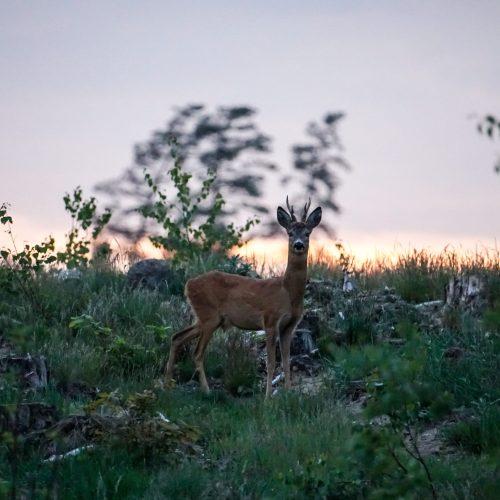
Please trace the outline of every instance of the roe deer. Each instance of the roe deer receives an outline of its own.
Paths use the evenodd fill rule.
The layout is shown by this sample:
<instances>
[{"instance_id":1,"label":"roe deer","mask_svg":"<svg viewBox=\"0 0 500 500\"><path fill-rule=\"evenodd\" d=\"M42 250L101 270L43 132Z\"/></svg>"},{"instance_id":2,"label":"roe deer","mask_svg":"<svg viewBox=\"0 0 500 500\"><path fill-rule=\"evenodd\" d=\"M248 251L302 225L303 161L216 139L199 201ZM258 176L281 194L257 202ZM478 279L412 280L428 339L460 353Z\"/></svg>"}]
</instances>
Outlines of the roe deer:
<instances>
[{"instance_id":1,"label":"roe deer","mask_svg":"<svg viewBox=\"0 0 500 500\"><path fill-rule=\"evenodd\" d=\"M320 223L322 214L321 206L317 208L307 217L310 201L305 205L301 221L297 220L287 198L288 213L279 206L277 210L277 219L280 225L286 229L289 237L287 267L283 276L269 279L259 279L212 271L188 280L185 289L186 296L192 308L196 320L194 324L172 335L170 352L166 370L166 379L172 379L176 353L180 346L191 339L199 338L194 353L195 365L202 391L208 394L209 388L204 370L203 362L205 351L214 331L218 328L236 327L240 329L255 330L264 329L266 334L267 360L267 373L266 398L271 395L272 385L276 362L276 342L279 335L279 340L286 388L291 388L290 369L290 346L293 332L303 313L303 303L307 274L307 264L310 232Z\"/></svg>"}]
</instances>

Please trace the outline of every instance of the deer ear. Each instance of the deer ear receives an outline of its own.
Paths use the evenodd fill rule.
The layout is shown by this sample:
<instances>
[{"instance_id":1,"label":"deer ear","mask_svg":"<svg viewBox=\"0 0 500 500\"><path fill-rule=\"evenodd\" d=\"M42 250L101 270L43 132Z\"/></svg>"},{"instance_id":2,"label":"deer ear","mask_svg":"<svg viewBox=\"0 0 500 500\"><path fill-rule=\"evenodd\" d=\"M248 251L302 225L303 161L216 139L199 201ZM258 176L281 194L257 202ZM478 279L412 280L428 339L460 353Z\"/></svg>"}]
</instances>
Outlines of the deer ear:
<instances>
[{"instance_id":1,"label":"deer ear","mask_svg":"<svg viewBox=\"0 0 500 500\"><path fill-rule=\"evenodd\" d=\"M278 207L277 210L277 219L280 225L286 229L290 226L292 220L290 216L282 207Z\"/></svg>"},{"instance_id":2,"label":"deer ear","mask_svg":"<svg viewBox=\"0 0 500 500\"><path fill-rule=\"evenodd\" d=\"M320 222L322 217L322 211L321 207L317 207L309 216L306 221L306 225L309 230L311 230L317 226Z\"/></svg>"}]
</instances>

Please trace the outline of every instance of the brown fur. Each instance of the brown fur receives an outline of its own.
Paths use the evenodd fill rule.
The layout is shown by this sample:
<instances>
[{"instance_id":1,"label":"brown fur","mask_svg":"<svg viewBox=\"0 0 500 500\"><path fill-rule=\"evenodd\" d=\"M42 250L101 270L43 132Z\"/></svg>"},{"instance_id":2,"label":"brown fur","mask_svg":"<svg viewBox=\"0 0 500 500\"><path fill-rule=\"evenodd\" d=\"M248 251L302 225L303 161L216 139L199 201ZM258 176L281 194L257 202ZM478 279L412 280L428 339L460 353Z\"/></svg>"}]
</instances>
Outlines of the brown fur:
<instances>
[{"instance_id":1,"label":"brown fur","mask_svg":"<svg viewBox=\"0 0 500 500\"><path fill-rule=\"evenodd\" d=\"M191 339L199 338L194 354L195 364L202 390L208 394L209 388L204 371L203 360L205 351L214 331L218 328L236 327L240 329L253 330L265 329L266 333L267 361L267 373L266 398L271 394L275 363L276 342L279 335L283 369L285 374L285 385L288 389L291 385L289 359L292 334L303 313L303 299L307 276L308 237L313 228L318 224L321 218L321 209L316 209L306 221L307 204L302 222L297 222L290 207L291 217L280 207L278 211L278 221L287 229L289 236L289 250L287 267L284 276L264 280L213 271L201 275L191 279L186 284L185 293L190 303L196 319L194 324L172 335L171 348L166 373L168 379L172 378L176 354L180 346ZM298 239L304 244L303 248L296 249Z\"/></svg>"}]
</instances>

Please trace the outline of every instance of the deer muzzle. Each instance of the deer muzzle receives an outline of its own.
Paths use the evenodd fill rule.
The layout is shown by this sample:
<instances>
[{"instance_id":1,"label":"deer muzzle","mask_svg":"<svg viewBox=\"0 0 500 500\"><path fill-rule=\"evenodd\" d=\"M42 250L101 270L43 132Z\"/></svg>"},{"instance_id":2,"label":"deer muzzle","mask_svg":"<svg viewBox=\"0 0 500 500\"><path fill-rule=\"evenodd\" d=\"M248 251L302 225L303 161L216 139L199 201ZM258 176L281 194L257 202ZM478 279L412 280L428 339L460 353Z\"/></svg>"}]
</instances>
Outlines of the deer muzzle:
<instances>
[{"instance_id":1,"label":"deer muzzle","mask_svg":"<svg viewBox=\"0 0 500 500\"><path fill-rule=\"evenodd\" d=\"M303 252L305 249L306 248L304 242L300 240L296 240L293 244L293 247L294 251L299 252Z\"/></svg>"}]
</instances>

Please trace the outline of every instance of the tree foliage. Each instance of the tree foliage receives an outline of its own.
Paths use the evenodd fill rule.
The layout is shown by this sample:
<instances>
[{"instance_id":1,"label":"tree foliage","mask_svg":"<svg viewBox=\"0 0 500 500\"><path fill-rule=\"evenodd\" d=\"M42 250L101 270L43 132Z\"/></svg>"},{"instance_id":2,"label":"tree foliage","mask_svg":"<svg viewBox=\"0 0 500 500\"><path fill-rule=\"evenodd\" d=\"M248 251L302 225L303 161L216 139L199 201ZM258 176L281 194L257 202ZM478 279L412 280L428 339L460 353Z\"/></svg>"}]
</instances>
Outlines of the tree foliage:
<instances>
[{"instance_id":1,"label":"tree foliage","mask_svg":"<svg viewBox=\"0 0 500 500\"><path fill-rule=\"evenodd\" d=\"M174 114L163 129L155 131L150 139L135 146L133 162L119 178L103 182L96 186L97 191L107 196L115 218L108 229L131 240L137 240L158 230L158 221L140 216L154 207L156 195L144 181L143 171L146 167L151 181L168 195L174 193L175 185L170 173L174 161L170 152L170 142L174 137L176 142L176 157L187 175L191 175L189 196L195 201L203 191L206 179L211 178L211 192L198 207L198 216L202 217L213 211L221 195L226 202L217 215L217 224L224 225L241 222L270 212L285 195L275 196L283 185L293 199L302 200L310 196L327 211L336 213L340 210L333 196L339 183L335 168L349 168L342 155L342 147L338 138L337 127L344 115L340 113L327 113L321 121L309 124L306 131L310 141L292 146L292 166L288 169L279 168L270 158L272 142L270 137L262 132L256 124L256 110L248 106L221 106L212 111L199 104L191 104L174 110ZM269 222L259 226L260 231L268 234L275 232L278 226L274 222L274 217L268 217ZM333 234L333 227L327 223L323 227L329 234Z\"/></svg>"},{"instance_id":2,"label":"tree foliage","mask_svg":"<svg viewBox=\"0 0 500 500\"><path fill-rule=\"evenodd\" d=\"M283 179L285 185L293 184L305 187L306 193L315 199L317 204L321 205L324 211L340 212L340 207L333 199L332 195L339 184L339 180L334 167L340 167L346 170L350 167L341 154L343 149L337 131L338 122L344 117L344 113L328 113L318 122L310 122L306 129L306 133L310 139L308 142L292 145L292 155L294 171L290 177Z\"/></svg>"},{"instance_id":3,"label":"tree foliage","mask_svg":"<svg viewBox=\"0 0 500 500\"><path fill-rule=\"evenodd\" d=\"M500 140L500 119L490 114L485 116L481 119L477 125L477 128L480 134L483 134L489 137L490 139L495 140L495 139ZM500 173L500 157L494 166L495 172Z\"/></svg>"},{"instance_id":4,"label":"tree foliage","mask_svg":"<svg viewBox=\"0 0 500 500\"><path fill-rule=\"evenodd\" d=\"M172 195L176 185L170 174L174 159L171 154L171 141L175 139L176 158L183 167L185 174L191 176L189 196L196 200L204 190L204 182L210 177L211 190L202 206L198 207L200 215L211 212L221 196L232 201L226 205L219 215L219 222L232 221L237 213L248 217L257 213L267 213L267 207L260 202L264 172L272 171L274 166L263 159L263 153L269 152L270 138L259 131L254 121L255 110L247 106L229 107L219 107L212 113L206 111L204 105L192 104L175 110L173 117L167 123L165 128L154 132L149 140L135 146L133 164L125 170L120 178L101 183L96 187L97 191L107 195L116 217L114 223L110 225L110 230L133 240L136 240L155 231L157 225L153 219L140 216L153 208L156 195L144 181L143 170L147 167L152 182Z\"/></svg>"}]
</instances>

